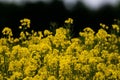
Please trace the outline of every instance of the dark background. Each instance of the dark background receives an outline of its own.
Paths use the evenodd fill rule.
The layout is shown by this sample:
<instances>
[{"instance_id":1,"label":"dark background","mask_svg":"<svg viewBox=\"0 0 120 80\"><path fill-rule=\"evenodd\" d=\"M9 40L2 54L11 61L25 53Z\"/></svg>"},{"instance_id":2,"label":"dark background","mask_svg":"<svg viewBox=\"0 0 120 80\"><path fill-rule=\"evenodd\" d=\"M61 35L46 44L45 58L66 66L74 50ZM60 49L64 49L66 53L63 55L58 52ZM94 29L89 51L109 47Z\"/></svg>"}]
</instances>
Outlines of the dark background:
<instances>
[{"instance_id":1,"label":"dark background","mask_svg":"<svg viewBox=\"0 0 120 80\"><path fill-rule=\"evenodd\" d=\"M81 3L77 4L74 9L70 11L65 8L62 2L55 1L50 4L45 4L41 2L35 3L36 4L28 3L23 6L18 6L11 4L4 4L0 3L0 30L1 32L4 27L8 27L12 28L14 36L19 36L19 31L18 27L20 24L20 22L19 21L24 18L28 18L31 19L31 29L33 29L37 31L40 30L49 29L50 27L50 22L56 22L58 25L60 27L64 25L64 21L68 18L70 17L74 19L74 22L73 27L74 25L73 32L75 33L74 36L78 36L78 32L81 31L82 31L82 29L86 27L90 27L94 30L96 31L100 28L99 24L102 23L103 23L109 26L114 23L114 19L119 19L120 17L120 5L115 8L111 7L110 5L106 5L106 6L96 11L92 11L87 8ZM1 34L2 36L2 33Z\"/></svg>"}]
</instances>

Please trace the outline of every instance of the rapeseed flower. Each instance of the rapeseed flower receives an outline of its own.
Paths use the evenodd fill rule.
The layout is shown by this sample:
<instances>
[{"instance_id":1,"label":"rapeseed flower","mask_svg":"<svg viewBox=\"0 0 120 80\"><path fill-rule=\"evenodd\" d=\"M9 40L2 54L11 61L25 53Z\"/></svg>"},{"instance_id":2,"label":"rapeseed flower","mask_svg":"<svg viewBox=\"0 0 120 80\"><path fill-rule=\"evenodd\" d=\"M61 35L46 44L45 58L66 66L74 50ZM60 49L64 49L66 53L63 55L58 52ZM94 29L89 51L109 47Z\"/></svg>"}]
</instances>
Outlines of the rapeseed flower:
<instances>
[{"instance_id":1,"label":"rapeseed flower","mask_svg":"<svg viewBox=\"0 0 120 80\"><path fill-rule=\"evenodd\" d=\"M28 76L23 79L24 80L32 80L32 77L28 77Z\"/></svg>"},{"instance_id":2,"label":"rapeseed flower","mask_svg":"<svg viewBox=\"0 0 120 80\"><path fill-rule=\"evenodd\" d=\"M105 80L105 75L101 72L97 72L93 78L93 80Z\"/></svg>"},{"instance_id":3,"label":"rapeseed flower","mask_svg":"<svg viewBox=\"0 0 120 80\"><path fill-rule=\"evenodd\" d=\"M11 36L9 37L13 36L11 28L7 27L5 27L2 31L3 35L4 35L8 36L6 37Z\"/></svg>"},{"instance_id":4,"label":"rapeseed flower","mask_svg":"<svg viewBox=\"0 0 120 80\"><path fill-rule=\"evenodd\" d=\"M69 55L65 55L67 56L60 56L60 65L59 63L60 68L59 72L60 76L64 75L68 75L72 73L70 65L71 63L71 56Z\"/></svg>"},{"instance_id":5,"label":"rapeseed flower","mask_svg":"<svg viewBox=\"0 0 120 80\"><path fill-rule=\"evenodd\" d=\"M16 80L17 79L18 80L23 78L23 77L22 73L18 72L14 72L12 76L11 76L9 80Z\"/></svg>"},{"instance_id":6,"label":"rapeseed flower","mask_svg":"<svg viewBox=\"0 0 120 80\"><path fill-rule=\"evenodd\" d=\"M26 18L25 18L21 20L20 19L21 25L20 27L19 25L19 29L25 29L30 28L30 23L31 23L30 19Z\"/></svg>"},{"instance_id":7,"label":"rapeseed flower","mask_svg":"<svg viewBox=\"0 0 120 80\"><path fill-rule=\"evenodd\" d=\"M95 57L90 57L88 62L91 64L93 64L97 63L97 61Z\"/></svg>"},{"instance_id":8,"label":"rapeseed flower","mask_svg":"<svg viewBox=\"0 0 120 80\"><path fill-rule=\"evenodd\" d=\"M45 65L47 65L50 69L50 71L51 69L53 73L55 69L56 71L58 64L58 59L59 61L58 55L54 54L48 54L44 57L44 61Z\"/></svg>"},{"instance_id":9,"label":"rapeseed flower","mask_svg":"<svg viewBox=\"0 0 120 80\"><path fill-rule=\"evenodd\" d=\"M95 33L90 27L86 27L83 31L85 32L79 32L79 35L84 38L84 44L87 45L93 45L95 37L94 38L94 33Z\"/></svg>"},{"instance_id":10,"label":"rapeseed flower","mask_svg":"<svg viewBox=\"0 0 120 80\"><path fill-rule=\"evenodd\" d=\"M107 40L106 38L109 36L107 32L103 29L99 29L97 34L96 35L97 39L108 41Z\"/></svg>"},{"instance_id":11,"label":"rapeseed flower","mask_svg":"<svg viewBox=\"0 0 120 80\"><path fill-rule=\"evenodd\" d=\"M0 48L0 53L4 52L3 51L2 45Z\"/></svg>"},{"instance_id":12,"label":"rapeseed flower","mask_svg":"<svg viewBox=\"0 0 120 80\"><path fill-rule=\"evenodd\" d=\"M106 64L104 63L101 63L97 64L97 70L100 71L104 71L106 68Z\"/></svg>"},{"instance_id":13,"label":"rapeseed flower","mask_svg":"<svg viewBox=\"0 0 120 80\"><path fill-rule=\"evenodd\" d=\"M69 24L73 24L73 19L71 18L67 18L69 19L65 20L65 23Z\"/></svg>"},{"instance_id":14,"label":"rapeseed flower","mask_svg":"<svg viewBox=\"0 0 120 80\"><path fill-rule=\"evenodd\" d=\"M100 26L104 29L108 29L109 27L104 24L100 23Z\"/></svg>"},{"instance_id":15,"label":"rapeseed flower","mask_svg":"<svg viewBox=\"0 0 120 80\"><path fill-rule=\"evenodd\" d=\"M30 66L26 67L24 71L25 75L31 77L35 75L36 73L37 67L32 65L28 65Z\"/></svg>"},{"instance_id":16,"label":"rapeseed flower","mask_svg":"<svg viewBox=\"0 0 120 80\"><path fill-rule=\"evenodd\" d=\"M3 80L3 76L0 72L0 80Z\"/></svg>"},{"instance_id":17,"label":"rapeseed flower","mask_svg":"<svg viewBox=\"0 0 120 80\"><path fill-rule=\"evenodd\" d=\"M120 29L118 25L114 24L113 26L112 24L112 28L118 32L120 31Z\"/></svg>"},{"instance_id":18,"label":"rapeseed flower","mask_svg":"<svg viewBox=\"0 0 120 80\"><path fill-rule=\"evenodd\" d=\"M48 30L44 30L44 34L45 36L50 35L53 33Z\"/></svg>"},{"instance_id":19,"label":"rapeseed flower","mask_svg":"<svg viewBox=\"0 0 120 80\"><path fill-rule=\"evenodd\" d=\"M20 40L25 39L26 39L26 36L24 32L21 32L20 34L20 38L18 39L22 39Z\"/></svg>"},{"instance_id":20,"label":"rapeseed flower","mask_svg":"<svg viewBox=\"0 0 120 80\"><path fill-rule=\"evenodd\" d=\"M82 64L81 63L77 63L74 65L74 67L75 65L74 70L79 71L81 70L82 66Z\"/></svg>"},{"instance_id":21,"label":"rapeseed flower","mask_svg":"<svg viewBox=\"0 0 120 80\"><path fill-rule=\"evenodd\" d=\"M20 41L18 40L20 39L16 38L14 39L14 43L16 43Z\"/></svg>"},{"instance_id":22,"label":"rapeseed flower","mask_svg":"<svg viewBox=\"0 0 120 80\"><path fill-rule=\"evenodd\" d=\"M52 76L48 77L48 80L58 80L54 77L56 76Z\"/></svg>"},{"instance_id":23,"label":"rapeseed flower","mask_svg":"<svg viewBox=\"0 0 120 80\"><path fill-rule=\"evenodd\" d=\"M80 63L87 64L88 60L86 56L84 55L79 55L78 58L78 60Z\"/></svg>"}]
</instances>

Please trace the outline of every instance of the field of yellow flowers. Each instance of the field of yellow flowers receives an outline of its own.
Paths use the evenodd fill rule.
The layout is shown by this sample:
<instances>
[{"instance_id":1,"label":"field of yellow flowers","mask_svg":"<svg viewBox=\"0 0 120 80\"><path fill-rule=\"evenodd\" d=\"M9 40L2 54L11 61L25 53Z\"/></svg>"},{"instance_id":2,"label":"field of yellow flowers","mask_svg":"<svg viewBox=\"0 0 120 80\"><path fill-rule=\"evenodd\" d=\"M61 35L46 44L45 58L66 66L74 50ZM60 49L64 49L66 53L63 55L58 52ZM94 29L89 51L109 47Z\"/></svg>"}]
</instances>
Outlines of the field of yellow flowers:
<instances>
[{"instance_id":1,"label":"field of yellow flowers","mask_svg":"<svg viewBox=\"0 0 120 80\"><path fill-rule=\"evenodd\" d=\"M71 34L70 28L73 23L73 19L71 18L67 18L69 19L64 21L66 25L64 27L60 27L56 29L55 33L51 32L50 30L38 31L37 32L33 30L30 33L26 30L30 28L30 20L26 18L20 20L21 24L19 27L21 30L19 38L14 38L13 35L11 28L7 27L4 28L2 32L4 36L0 38L0 80L120 80L120 35L119 37L120 31L120 26L116 24L113 24L112 27L111 31L109 34L106 30L110 28L104 24L100 23L101 28L99 29L97 33L95 33L95 31L89 27L84 28L83 31L79 32L79 37L73 38L70 36Z\"/></svg>"}]
</instances>

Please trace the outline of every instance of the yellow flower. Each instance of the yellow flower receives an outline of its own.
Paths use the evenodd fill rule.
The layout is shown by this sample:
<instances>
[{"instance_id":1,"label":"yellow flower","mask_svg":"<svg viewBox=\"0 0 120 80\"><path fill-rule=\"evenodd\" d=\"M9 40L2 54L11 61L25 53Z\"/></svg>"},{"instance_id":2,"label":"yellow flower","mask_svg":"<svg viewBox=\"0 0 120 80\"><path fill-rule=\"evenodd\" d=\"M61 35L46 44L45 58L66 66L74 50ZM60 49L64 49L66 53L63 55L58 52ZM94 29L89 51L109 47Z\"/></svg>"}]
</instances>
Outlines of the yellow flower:
<instances>
[{"instance_id":1,"label":"yellow flower","mask_svg":"<svg viewBox=\"0 0 120 80\"><path fill-rule=\"evenodd\" d=\"M26 38L25 33L23 32L21 32L20 35L21 38Z\"/></svg>"},{"instance_id":2,"label":"yellow flower","mask_svg":"<svg viewBox=\"0 0 120 80\"><path fill-rule=\"evenodd\" d=\"M41 31L38 31L38 34L41 39L43 36L43 35Z\"/></svg>"},{"instance_id":3,"label":"yellow flower","mask_svg":"<svg viewBox=\"0 0 120 80\"><path fill-rule=\"evenodd\" d=\"M105 24L100 23L100 27L101 25L104 29L105 28Z\"/></svg>"},{"instance_id":4,"label":"yellow flower","mask_svg":"<svg viewBox=\"0 0 120 80\"><path fill-rule=\"evenodd\" d=\"M57 68L58 56L55 54L50 54L52 53L48 54L44 57L44 61L46 64L48 66L52 69Z\"/></svg>"},{"instance_id":5,"label":"yellow flower","mask_svg":"<svg viewBox=\"0 0 120 80\"><path fill-rule=\"evenodd\" d=\"M4 56L0 55L0 61L1 59L0 64L0 65L4 65L5 63Z\"/></svg>"},{"instance_id":6,"label":"yellow flower","mask_svg":"<svg viewBox=\"0 0 120 80\"><path fill-rule=\"evenodd\" d=\"M76 63L74 69L78 71L79 70L80 72L82 65L83 64L77 63Z\"/></svg>"},{"instance_id":7,"label":"yellow flower","mask_svg":"<svg viewBox=\"0 0 120 80\"><path fill-rule=\"evenodd\" d=\"M94 30L89 27L86 27L86 29L85 27L83 31L85 32L94 34L96 32L92 31Z\"/></svg>"},{"instance_id":8,"label":"yellow flower","mask_svg":"<svg viewBox=\"0 0 120 80\"><path fill-rule=\"evenodd\" d=\"M79 55L78 57L78 61L82 63L87 63L87 57L84 55Z\"/></svg>"},{"instance_id":9,"label":"yellow flower","mask_svg":"<svg viewBox=\"0 0 120 80\"><path fill-rule=\"evenodd\" d=\"M20 47L22 48L18 49L18 56L21 57L27 57L25 58L29 57L29 52L28 48L24 47Z\"/></svg>"},{"instance_id":10,"label":"yellow flower","mask_svg":"<svg viewBox=\"0 0 120 80\"><path fill-rule=\"evenodd\" d=\"M0 80L3 80L3 76L0 72Z\"/></svg>"},{"instance_id":11,"label":"yellow flower","mask_svg":"<svg viewBox=\"0 0 120 80\"><path fill-rule=\"evenodd\" d=\"M71 68L70 66L72 57L70 55L67 55L63 56L59 56L60 58L60 65L59 63L60 68L58 69L60 69L59 74L62 75L68 75L72 73Z\"/></svg>"},{"instance_id":12,"label":"yellow flower","mask_svg":"<svg viewBox=\"0 0 120 80\"><path fill-rule=\"evenodd\" d=\"M22 26L19 26L19 29L22 29Z\"/></svg>"},{"instance_id":13,"label":"yellow flower","mask_svg":"<svg viewBox=\"0 0 120 80\"><path fill-rule=\"evenodd\" d=\"M9 63L9 67L8 71L21 71L22 67L23 64L19 61L15 60L16 61L12 61Z\"/></svg>"},{"instance_id":14,"label":"yellow flower","mask_svg":"<svg viewBox=\"0 0 120 80\"><path fill-rule=\"evenodd\" d=\"M93 64L97 62L96 58L94 57L90 57L89 59L89 63Z\"/></svg>"},{"instance_id":15,"label":"yellow flower","mask_svg":"<svg viewBox=\"0 0 120 80\"><path fill-rule=\"evenodd\" d=\"M19 40L20 39L16 38L14 40L15 44L17 42L19 42Z\"/></svg>"},{"instance_id":16,"label":"yellow flower","mask_svg":"<svg viewBox=\"0 0 120 80\"><path fill-rule=\"evenodd\" d=\"M108 29L109 27L104 24L100 23L100 26L104 29Z\"/></svg>"},{"instance_id":17,"label":"yellow flower","mask_svg":"<svg viewBox=\"0 0 120 80\"><path fill-rule=\"evenodd\" d=\"M10 78L10 80L17 80L15 79L19 80L23 78L23 77L22 73L18 72L13 72L13 74Z\"/></svg>"},{"instance_id":18,"label":"yellow flower","mask_svg":"<svg viewBox=\"0 0 120 80\"><path fill-rule=\"evenodd\" d=\"M33 80L43 80L39 75L35 75L32 79ZM31 80L31 79L30 78L30 80Z\"/></svg>"},{"instance_id":19,"label":"yellow flower","mask_svg":"<svg viewBox=\"0 0 120 80\"><path fill-rule=\"evenodd\" d=\"M23 23L21 24L22 26L27 25L27 23Z\"/></svg>"},{"instance_id":20,"label":"yellow flower","mask_svg":"<svg viewBox=\"0 0 120 80\"><path fill-rule=\"evenodd\" d=\"M106 40L106 36L107 37L110 35L103 29L99 29L97 34L96 35L97 38L100 39Z\"/></svg>"},{"instance_id":21,"label":"yellow flower","mask_svg":"<svg viewBox=\"0 0 120 80\"><path fill-rule=\"evenodd\" d=\"M109 29L108 25L107 27L106 25L106 29Z\"/></svg>"},{"instance_id":22,"label":"yellow flower","mask_svg":"<svg viewBox=\"0 0 120 80\"><path fill-rule=\"evenodd\" d=\"M98 63L100 64L97 64L97 70L100 71L104 71L106 68L106 64L102 63Z\"/></svg>"},{"instance_id":23,"label":"yellow flower","mask_svg":"<svg viewBox=\"0 0 120 80\"><path fill-rule=\"evenodd\" d=\"M39 80L47 80L48 76L47 66L45 66L41 67L38 71L38 76L39 74L41 79Z\"/></svg>"},{"instance_id":24,"label":"yellow flower","mask_svg":"<svg viewBox=\"0 0 120 80\"><path fill-rule=\"evenodd\" d=\"M109 61L111 62L109 63L116 64L117 64L119 59L118 58L119 54L117 53L111 53L110 55L109 53L108 60Z\"/></svg>"},{"instance_id":25,"label":"yellow flower","mask_svg":"<svg viewBox=\"0 0 120 80\"><path fill-rule=\"evenodd\" d=\"M91 70L90 69L90 65L83 65L81 69L85 74L89 74Z\"/></svg>"},{"instance_id":26,"label":"yellow flower","mask_svg":"<svg viewBox=\"0 0 120 80\"><path fill-rule=\"evenodd\" d=\"M118 39L120 38L116 38L118 37L114 34L111 34L109 38L108 37L108 41L110 41L110 45L112 43L118 43Z\"/></svg>"},{"instance_id":27,"label":"yellow flower","mask_svg":"<svg viewBox=\"0 0 120 80\"><path fill-rule=\"evenodd\" d=\"M54 35L66 35L67 34L67 30L65 28L61 27L57 29L56 30L56 34Z\"/></svg>"},{"instance_id":28,"label":"yellow flower","mask_svg":"<svg viewBox=\"0 0 120 80\"><path fill-rule=\"evenodd\" d=\"M0 50L0 55L3 51L3 49L1 45Z\"/></svg>"},{"instance_id":29,"label":"yellow flower","mask_svg":"<svg viewBox=\"0 0 120 80\"><path fill-rule=\"evenodd\" d=\"M33 80L32 77L28 77L28 76L23 79L24 80Z\"/></svg>"},{"instance_id":30,"label":"yellow flower","mask_svg":"<svg viewBox=\"0 0 120 80\"><path fill-rule=\"evenodd\" d=\"M27 37L28 35L29 37L30 33L26 31L25 33Z\"/></svg>"},{"instance_id":31,"label":"yellow flower","mask_svg":"<svg viewBox=\"0 0 120 80\"><path fill-rule=\"evenodd\" d=\"M118 30L119 30L119 26L115 24L111 26L113 27L111 28Z\"/></svg>"},{"instance_id":32,"label":"yellow flower","mask_svg":"<svg viewBox=\"0 0 120 80\"><path fill-rule=\"evenodd\" d=\"M54 77L56 76L50 76L50 78L49 76L47 80L58 80Z\"/></svg>"},{"instance_id":33,"label":"yellow flower","mask_svg":"<svg viewBox=\"0 0 120 80\"><path fill-rule=\"evenodd\" d=\"M106 68L104 71L106 77L110 76L111 75L112 75L113 70L111 69Z\"/></svg>"},{"instance_id":34,"label":"yellow flower","mask_svg":"<svg viewBox=\"0 0 120 80\"><path fill-rule=\"evenodd\" d=\"M73 24L73 19L71 18L67 18L69 19L65 20L65 23L69 24L67 23L72 24Z\"/></svg>"},{"instance_id":35,"label":"yellow flower","mask_svg":"<svg viewBox=\"0 0 120 80\"><path fill-rule=\"evenodd\" d=\"M2 31L3 35L6 35L13 36L12 31L9 27L5 27Z\"/></svg>"},{"instance_id":36,"label":"yellow flower","mask_svg":"<svg viewBox=\"0 0 120 80\"><path fill-rule=\"evenodd\" d=\"M96 72L95 77L94 75L93 80L105 80L105 75L101 72Z\"/></svg>"},{"instance_id":37,"label":"yellow flower","mask_svg":"<svg viewBox=\"0 0 120 80\"><path fill-rule=\"evenodd\" d=\"M94 42L95 36L94 38L94 33L95 33L90 27L86 27L83 31L85 32L79 32L79 34L82 38L83 36L85 40L84 39L85 45L92 45Z\"/></svg>"},{"instance_id":38,"label":"yellow flower","mask_svg":"<svg viewBox=\"0 0 120 80\"><path fill-rule=\"evenodd\" d=\"M44 34L45 36L50 35L53 33L48 30L44 30Z\"/></svg>"},{"instance_id":39,"label":"yellow flower","mask_svg":"<svg viewBox=\"0 0 120 80\"><path fill-rule=\"evenodd\" d=\"M82 41L78 38L73 38L71 39L72 43L77 43L74 45L80 44Z\"/></svg>"},{"instance_id":40,"label":"yellow flower","mask_svg":"<svg viewBox=\"0 0 120 80\"><path fill-rule=\"evenodd\" d=\"M99 56L99 52L100 54L99 49L91 49L90 52L92 55L90 56Z\"/></svg>"},{"instance_id":41,"label":"yellow flower","mask_svg":"<svg viewBox=\"0 0 120 80\"><path fill-rule=\"evenodd\" d=\"M26 76L30 76L31 77L35 75L37 68L36 66L30 65L27 67L26 68L24 71L24 72Z\"/></svg>"},{"instance_id":42,"label":"yellow flower","mask_svg":"<svg viewBox=\"0 0 120 80\"><path fill-rule=\"evenodd\" d=\"M21 24L22 25L18 27L21 29L23 28L27 29L25 28L30 28L30 19L26 18L25 18L21 20L20 19Z\"/></svg>"}]
</instances>

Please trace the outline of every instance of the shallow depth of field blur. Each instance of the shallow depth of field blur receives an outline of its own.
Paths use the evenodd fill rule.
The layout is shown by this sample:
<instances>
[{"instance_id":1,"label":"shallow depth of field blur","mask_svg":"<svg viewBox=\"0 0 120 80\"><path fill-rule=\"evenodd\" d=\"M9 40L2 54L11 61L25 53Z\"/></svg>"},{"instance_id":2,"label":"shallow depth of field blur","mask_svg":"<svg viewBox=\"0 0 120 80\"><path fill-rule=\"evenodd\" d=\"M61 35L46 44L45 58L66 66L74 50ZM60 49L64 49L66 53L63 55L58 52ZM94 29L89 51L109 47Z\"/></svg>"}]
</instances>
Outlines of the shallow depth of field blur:
<instances>
[{"instance_id":1,"label":"shallow depth of field blur","mask_svg":"<svg viewBox=\"0 0 120 80\"><path fill-rule=\"evenodd\" d=\"M80 35L77 37L75 37L71 34L73 34L72 29L72 25L74 24L74 20L71 18L66 19L68 20L63 21L64 23L62 27L58 26L57 29L55 26L51 26L51 29L42 31L28 30L31 28L30 23L31 25L31 20L27 18L25 18L20 20L21 25L18 27L20 31L19 35L17 38L13 36L12 29L8 27L4 27L2 31L2 36L0 39L0 80L120 80L120 30L119 19L118 21L117 19L115 24L111 25L113 27L110 27L102 23L100 23L101 28L96 32L91 28L90 27L86 27L81 31L78 34Z\"/></svg>"}]
</instances>

